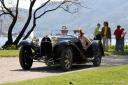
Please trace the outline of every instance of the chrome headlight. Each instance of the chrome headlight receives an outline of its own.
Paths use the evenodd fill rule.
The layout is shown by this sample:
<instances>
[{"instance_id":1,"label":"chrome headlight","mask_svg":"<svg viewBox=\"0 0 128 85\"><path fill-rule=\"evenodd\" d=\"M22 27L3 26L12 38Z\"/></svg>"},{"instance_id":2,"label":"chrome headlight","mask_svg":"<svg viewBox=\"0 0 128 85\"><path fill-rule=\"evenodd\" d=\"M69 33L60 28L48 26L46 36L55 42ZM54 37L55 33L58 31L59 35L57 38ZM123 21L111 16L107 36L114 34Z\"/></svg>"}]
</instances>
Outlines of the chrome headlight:
<instances>
[{"instance_id":1,"label":"chrome headlight","mask_svg":"<svg viewBox=\"0 0 128 85\"><path fill-rule=\"evenodd\" d=\"M52 39L52 44L54 45L58 43L58 39L59 38L55 37L50 38Z\"/></svg>"}]
</instances>

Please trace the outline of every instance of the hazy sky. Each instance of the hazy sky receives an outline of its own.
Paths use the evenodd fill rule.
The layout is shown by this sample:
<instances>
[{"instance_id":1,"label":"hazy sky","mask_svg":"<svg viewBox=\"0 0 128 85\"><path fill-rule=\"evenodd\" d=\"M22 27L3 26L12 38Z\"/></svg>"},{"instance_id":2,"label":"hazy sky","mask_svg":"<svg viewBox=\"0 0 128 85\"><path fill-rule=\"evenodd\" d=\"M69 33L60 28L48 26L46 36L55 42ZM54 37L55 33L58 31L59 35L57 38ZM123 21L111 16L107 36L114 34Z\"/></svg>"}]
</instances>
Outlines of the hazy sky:
<instances>
[{"instance_id":1,"label":"hazy sky","mask_svg":"<svg viewBox=\"0 0 128 85\"><path fill-rule=\"evenodd\" d=\"M30 1L31 0L20 0L19 4L20 2L19 7L22 8L28 9ZM5 0L5 1L8 6L12 6L12 4L16 3L17 0ZM34 8L37 8L42 2L46 2L48 0L37 0L34 6ZM53 1L64 1L62 0L50 0Z\"/></svg>"}]
</instances>

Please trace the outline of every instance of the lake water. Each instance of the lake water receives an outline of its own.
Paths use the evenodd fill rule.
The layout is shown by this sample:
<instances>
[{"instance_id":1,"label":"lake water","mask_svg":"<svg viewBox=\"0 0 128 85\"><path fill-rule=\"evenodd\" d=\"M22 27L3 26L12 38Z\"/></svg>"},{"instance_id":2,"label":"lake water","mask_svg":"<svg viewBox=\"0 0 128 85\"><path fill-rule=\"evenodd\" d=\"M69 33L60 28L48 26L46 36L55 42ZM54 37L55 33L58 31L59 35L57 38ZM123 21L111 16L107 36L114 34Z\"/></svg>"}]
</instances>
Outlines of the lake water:
<instances>
[{"instance_id":1,"label":"lake water","mask_svg":"<svg viewBox=\"0 0 128 85\"><path fill-rule=\"evenodd\" d=\"M0 47L4 44L7 39L7 37L0 37ZM116 43L115 39L112 39L111 44L114 45L115 45L115 41ZM128 40L125 40L125 43L128 43Z\"/></svg>"},{"instance_id":2,"label":"lake water","mask_svg":"<svg viewBox=\"0 0 128 85\"><path fill-rule=\"evenodd\" d=\"M0 37L0 47L4 44L7 39L6 37Z\"/></svg>"}]
</instances>

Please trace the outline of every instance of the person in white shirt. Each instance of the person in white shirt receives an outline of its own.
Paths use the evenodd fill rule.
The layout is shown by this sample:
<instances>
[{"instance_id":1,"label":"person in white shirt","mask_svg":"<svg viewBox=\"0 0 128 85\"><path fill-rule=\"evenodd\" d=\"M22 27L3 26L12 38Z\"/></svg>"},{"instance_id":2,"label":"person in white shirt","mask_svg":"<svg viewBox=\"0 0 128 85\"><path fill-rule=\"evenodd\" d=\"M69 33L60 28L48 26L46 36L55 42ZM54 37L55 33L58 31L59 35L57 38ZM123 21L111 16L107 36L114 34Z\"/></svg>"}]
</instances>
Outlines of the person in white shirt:
<instances>
[{"instance_id":1,"label":"person in white shirt","mask_svg":"<svg viewBox=\"0 0 128 85\"><path fill-rule=\"evenodd\" d=\"M68 28L66 26L62 26L61 33L62 37L63 36L67 35L68 31Z\"/></svg>"}]
</instances>

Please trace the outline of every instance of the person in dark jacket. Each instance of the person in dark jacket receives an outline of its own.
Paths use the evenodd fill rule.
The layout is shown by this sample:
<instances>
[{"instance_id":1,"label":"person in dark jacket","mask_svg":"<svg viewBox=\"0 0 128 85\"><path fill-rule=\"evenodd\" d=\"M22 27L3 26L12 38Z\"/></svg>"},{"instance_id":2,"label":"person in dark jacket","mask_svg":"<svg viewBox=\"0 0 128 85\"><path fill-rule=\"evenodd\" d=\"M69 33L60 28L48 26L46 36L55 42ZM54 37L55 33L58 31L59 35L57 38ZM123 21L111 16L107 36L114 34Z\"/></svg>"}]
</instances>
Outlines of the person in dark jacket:
<instances>
[{"instance_id":1,"label":"person in dark jacket","mask_svg":"<svg viewBox=\"0 0 128 85\"><path fill-rule=\"evenodd\" d=\"M108 45L109 39L111 42L111 28L109 26L108 22L106 21L102 24L105 26L102 27L101 34L103 42L103 47L105 51L108 51Z\"/></svg>"}]
</instances>

